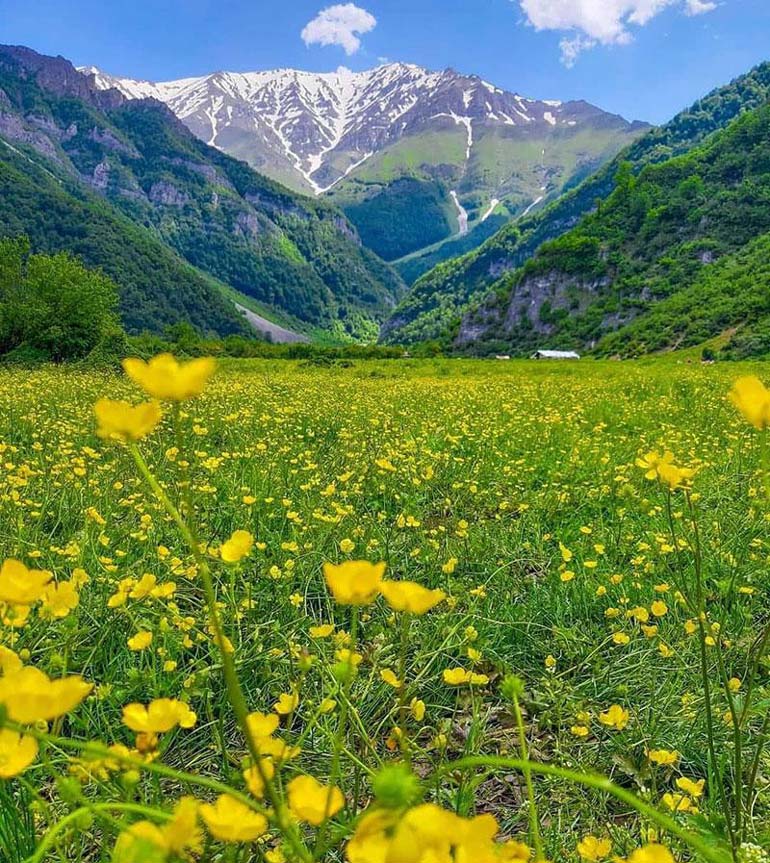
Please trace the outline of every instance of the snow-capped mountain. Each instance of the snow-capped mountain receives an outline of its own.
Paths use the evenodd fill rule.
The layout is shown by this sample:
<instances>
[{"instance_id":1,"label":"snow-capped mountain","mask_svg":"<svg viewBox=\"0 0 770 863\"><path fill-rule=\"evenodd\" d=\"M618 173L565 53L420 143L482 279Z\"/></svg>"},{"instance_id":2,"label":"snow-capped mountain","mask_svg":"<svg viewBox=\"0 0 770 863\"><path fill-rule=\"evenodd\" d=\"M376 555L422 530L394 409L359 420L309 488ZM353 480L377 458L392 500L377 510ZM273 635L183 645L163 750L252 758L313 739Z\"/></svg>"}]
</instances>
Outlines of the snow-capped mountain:
<instances>
[{"instance_id":1,"label":"snow-capped mountain","mask_svg":"<svg viewBox=\"0 0 770 863\"><path fill-rule=\"evenodd\" d=\"M565 102L530 99L451 69L436 73L415 65L395 63L358 73L342 68L325 75L294 70L237 73L221 71L205 76L158 83L116 77L94 67L80 69L101 90L116 89L130 99L153 98L165 103L201 140L249 163L258 171L300 192L330 195L356 226L364 243L388 261L395 261L427 248L431 250L423 262L411 262L405 275L409 281L436 262L436 244L444 244L437 259L467 251L484 240L507 220L541 206L606 161L647 128L580 101Z\"/></svg>"},{"instance_id":2,"label":"snow-capped mountain","mask_svg":"<svg viewBox=\"0 0 770 863\"><path fill-rule=\"evenodd\" d=\"M467 136L466 158L470 159L476 131L481 127L575 127L604 113L584 102L537 101L510 93L472 76L463 76L451 70L432 72L418 66L394 63L356 74L342 67L335 73L320 74L291 70L244 73L218 72L207 76L157 83L114 77L94 67L84 69L101 89L116 88L129 98L153 97L166 103L193 132L208 143L246 159L256 167L285 181L294 173L294 185L320 193L328 190L375 154L404 137L433 128L460 126Z\"/></svg>"}]
</instances>

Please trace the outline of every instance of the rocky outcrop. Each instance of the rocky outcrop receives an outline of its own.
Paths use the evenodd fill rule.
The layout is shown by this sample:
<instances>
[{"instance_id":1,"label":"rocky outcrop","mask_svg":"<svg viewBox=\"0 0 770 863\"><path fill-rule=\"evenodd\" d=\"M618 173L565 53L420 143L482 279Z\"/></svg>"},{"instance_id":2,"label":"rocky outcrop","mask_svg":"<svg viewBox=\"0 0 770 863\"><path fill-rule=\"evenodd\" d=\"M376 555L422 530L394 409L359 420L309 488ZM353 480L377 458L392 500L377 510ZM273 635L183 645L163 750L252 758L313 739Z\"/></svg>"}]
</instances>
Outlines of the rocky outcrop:
<instances>
[{"instance_id":1,"label":"rocky outcrop","mask_svg":"<svg viewBox=\"0 0 770 863\"><path fill-rule=\"evenodd\" d=\"M132 158L140 158L140 155L135 148L122 141L112 132L108 129L100 129L96 127L88 133L88 138L92 141L111 150L122 153Z\"/></svg>"},{"instance_id":2,"label":"rocky outcrop","mask_svg":"<svg viewBox=\"0 0 770 863\"><path fill-rule=\"evenodd\" d=\"M524 278L513 286L503 325L504 332L509 333L516 329L523 319L527 319L535 332L546 335L552 332L554 328L548 319L548 313L566 309L572 314L581 314L595 295L610 284L610 278L586 280L556 271L547 273Z\"/></svg>"},{"instance_id":3,"label":"rocky outcrop","mask_svg":"<svg viewBox=\"0 0 770 863\"><path fill-rule=\"evenodd\" d=\"M261 233L261 229L258 218L255 213L242 212L237 215L235 222L234 231L236 235L247 237L251 239L256 239Z\"/></svg>"},{"instance_id":4,"label":"rocky outcrop","mask_svg":"<svg viewBox=\"0 0 770 863\"><path fill-rule=\"evenodd\" d=\"M181 207L188 203L189 197L186 193L178 189L170 183L166 181L160 181L153 184L149 193L149 198L153 203L168 206Z\"/></svg>"},{"instance_id":5,"label":"rocky outcrop","mask_svg":"<svg viewBox=\"0 0 770 863\"><path fill-rule=\"evenodd\" d=\"M6 112L0 108L0 135L10 141L30 146L41 155L60 164L64 164L64 160L49 136L42 131L29 126L23 119L16 114Z\"/></svg>"},{"instance_id":6,"label":"rocky outcrop","mask_svg":"<svg viewBox=\"0 0 770 863\"><path fill-rule=\"evenodd\" d=\"M572 315L580 315L597 295L605 290L612 283L608 277L597 279L586 279L556 271L529 276L512 285L507 299L502 299L496 292L491 294L478 306L465 314L462 319L454 343L456 347L462 348L490 338L509 338L524 325L526 330L545 336L555 331L551 318L553 314L565 310ZM618 319L616 325L609 321L607 328L611 329L626 322L631 312L624 312Z\"/></svg>"}]
</instances>

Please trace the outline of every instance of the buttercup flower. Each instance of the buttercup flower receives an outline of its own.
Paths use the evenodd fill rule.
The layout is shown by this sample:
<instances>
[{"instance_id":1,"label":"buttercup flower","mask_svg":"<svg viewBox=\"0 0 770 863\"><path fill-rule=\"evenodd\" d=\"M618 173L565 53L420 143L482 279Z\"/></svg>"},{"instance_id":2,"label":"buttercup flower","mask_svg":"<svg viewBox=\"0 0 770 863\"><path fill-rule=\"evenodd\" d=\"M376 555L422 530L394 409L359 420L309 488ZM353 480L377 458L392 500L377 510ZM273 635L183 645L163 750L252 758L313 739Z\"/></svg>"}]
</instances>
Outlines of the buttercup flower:
<instances>
[{"instance_id":1,"label":"buttercup flower","mask_svg":"<svg viewBox=\"0 0 770 863\"><path fill-rule=\"evenodd\" d=\"M71 676L52 681L44 672L28 665L13 673L0 678L0 704L4 705L10 720L24 724L33 724L39 721L49 721L64 715L72 710L85 699L93 687L78 676Z\"/></svg>"},{"instance_id":2,"label":"buttercup flower","mask_svg":"<svg viewBox=\"0 0 770 863\"><path fill-rule=\"evenodd\" d=\"M343 808L345 801L341 791L335 787L324 786L311 776L303 775L293 779L287 786L288 798L288 804L292 814L299 820L317 826L333 816Z\"/></svg>"},{"instance_id":3,"label":"buttercup flower","mask_svg":"<svg viewBox=\"0 0 770 863\"><path fill-rule=\"evenodd\" d=\"M256 840L266 832L268 825L266 817L254 811L231 795L220 795L214 804L200 804L199 813L211 835L222 841L230 843L250 842Z\"/></svg>"},{"instance_id":4,"label":"buttercup flower","mask_svg":"<svg viewBox=\"0 0 770 863\"><path fill-rule=\"evenodd\" d=\"M132 703L123 707L123 723L130 729L138 733L154 734L166 732L178 726L185 729L193 728L197 720L196 714L184 703L175 699L162 698L154 700L147 706L137 703Z\"/></svg>"},{"instance_id":5,"label":"buttercup flower","mask_svg":"<svg viewBox=\"0 0 770 863\"><path fill-rule=\"evenodd\" d=\"M127 644L130 650L138 652L143 650L150 646L154 637L152 632L141 630L127 640Z\"/></svg>"},{"instance_id":6,"label":"buttercup flower","mask_svg":"<svg viewBox=\"0 0 770 863\"><path fill-rule=\"evenodd\" d=\"M180 363L171 354L165 353L155 357L148 362L138 359L127 359L122 362L126 374L150 396L159 400L182 402L199 395L216 368L215 360L211 358L202 358Z\"/></svg>"},{"instance_id":7,"label":"buttercup flower","mask_svg":"<svg viewBox=\"0 0 770 863\"><path fill-rule=\"evenodd\" d=\"M10 604L27 605L37 602L44 597L46 588L52 577L52 573L45 571L28 569L23 563L14 559L6 559L0 568L0 602L5 602Z\"/></svg>"},{"instance_id":8,"label":"buttercup flower","mask_svg":"<svg viewBox=\"0 0 770 863\"><path fill-rule=\"evenodd\" d=\"M663 845L652 843L635 850L628 858L628 863L674 863L674 858L670 851Z\"/></svg>"},{"instance_id":9,"label":"buttercup flower","mask_svg":"<svg viewBox=\"0 0 770 863\"><path fill-rule=\"evenodd\" d=\"M430 590L412 581L383 581L380 586L380 591L390 607L397 611L420 615L424 614L442 601L446 595L442 590Z\"/></svg>"},{"instance_id":10,"label":"buttercup flower","mask_svg":"<svg viewBox=\"0 0 770 863\"><path fill-rule=\"evenodd\" d=\"M373 564L367 561L350 561L337 565L326 563L323 568L325 580L335 600L342 605L368 605L379 592L386 566L384 562Z\"/></svg>"},{"instance_id":11,"label":"buttercup flower","mask_svg":"<svg viewBox=\"0 0 770 863\"><path fill-rule=\"evenodd\" d=\"M0 729L0 779L9 779L22 773L31 765L38 753L38 745L35 739L27 735L22 735L12 729Z\"/></svg>"},{"instance_id":12,"label":"buttercup flower","mask_svg":"<svg viewBox=\"0 0 770 863\"><path fill-rule=\"evenodd\" d=\"M487 675L475 673L459 667L444 670L442 676L444 683L454 686L467 685L477 685L482 686L488 684L489 680Z\"/></svg>"},{"instance_id":13,"label":"buttercup flower","mask_svg":"<svg viewBox=\"0 0 770 863\"><path fill-rule=\"evenodd\" d=\"M577 845L577 849L579 856L583 859L592 863L605 859L609 854L612 848L612 842L608 839L599 839L592 835L586 835Z\"/></svg>"},{"instance_id":14,"label":"buttercup flower","mask_svg":"<svg viewBox=\"0 0 770 863\"><path fill-rule=\"evenodd\" d=\"M729 395L729 399L742 414L747 421L757 429L764 430L770 425L770 392L756 376L744 376L735 381L733 388Z\"/></svg>"},{"instance_id":15,"label":"buttercup flower","mask_svg":"<svg viewBox=\"0 0 770 863\"><path fill-rule=\"evenodd\" d=\"M97 434L104 439L126 442L139 440L145 437L153 431L160 421L162 414L160 406L157 402L147 402L137 405L133 405L123 400L116 401L108 399L101 399L93 406L97 421Z\"/></svg>"},{"instance_id":16,"label":"buttercup flower","mask_svg":"<svg viewBox=\"0 0 770 863\"><path fill-rule=\"evenodd\" d=\"M623 730L628 723L630 717L629 712L617 704L613 704L608 710L599 714L599 720L602 724L617 730Z\"/></svg>"},{"instance_id":17,"label":"buttercup flower","mask_svg":"<svg viewBox=\"0 0 770 863\"><path fill-rule=\"evenodd\" d=\"M250 554L254 544L254 538L250 533L244 530L236 530L226 542L221 545L220 554L222 560L227 563L234 563L238 562Z\"/></svg>"},{"instance_id":18,"label":"buttercup flower","mask_svg":"<svg viewBox=\"0 0 770 863\"><path fill-rule=\"evenodd\" d=\"M673 765L678 761L679 753L675 750L671 751L663 749L658 749L656 750L649 750L647 754L650 761L662 765Z\"/></svg>"}]
</instances>

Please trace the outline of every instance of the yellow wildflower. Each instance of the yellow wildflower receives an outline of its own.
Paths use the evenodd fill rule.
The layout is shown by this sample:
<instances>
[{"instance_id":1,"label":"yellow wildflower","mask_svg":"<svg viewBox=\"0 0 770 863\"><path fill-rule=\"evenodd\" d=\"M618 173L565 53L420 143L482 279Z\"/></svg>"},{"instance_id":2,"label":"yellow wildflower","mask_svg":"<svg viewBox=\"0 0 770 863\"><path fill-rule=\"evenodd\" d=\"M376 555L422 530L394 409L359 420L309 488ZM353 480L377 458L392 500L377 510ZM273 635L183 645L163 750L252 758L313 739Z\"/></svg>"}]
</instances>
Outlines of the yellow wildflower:
<instances>
[{"instance_id":1,"label":"yellow wildflower","mask_svg":"<svg viewBox=\"0 0 770 863\"><path fill-rule=\"evenodd\" d=\"M301 775L293 779L287 786L289 808L294 816L300 821L318 826L341 810L344 806L345 802L342 792L334 786L324 786L311 776Z\"/></svg>"},{"instance_id":2,"label":"yellow wildflower","mask_svg":"<svg viewBox=\"0 0 770 863\"><path fill-rule=\"evenodd\" d=\"M612 728L616 730L623 730L628 723L630 717L629 712L617 704L613 704L608 710L599 714L599 721L604 725Z\"/></svg>"},{"instance_id":3,"label":"yellow wildflower","mask_svg":"<svg viewBox=\"0 0 770 863\"><path fill-rule=\"evenodd\" d=\"M153 633L145 630L141 630L127 640L127 644L130 650L138 652L144 650L151 645L153 638Z\"/></svg>"},{"instance_id":4,"label":"yellow wildflower","mask_svg":"<svg viewBox=\"0 0 770 863\"><path fill-rule=\"evenodd\" d=\"M97 421L97 433L101 438L126 442L140 440L152 432L160 421L162 415L160 405L155 401L134 405L122 400L116 401L108 399L101 399L93 406Z\"/></svg>"},{"instance_id":5,"label":"yellow wildflower","mask_svg":"<svg viewBox=\"0 0 770 863\"><path fill-rule=\"evenodd\" d=\"M449 669L445 669L442 676L445 684L454 686L467 685L486 685L489 681L488 675L478 674L459 667Z\"/></svg>"},{"instance_id":6,"label":"yellow wildflower","mask_svg":"<svg viewBox=\"0 0 770 863\"><path fill-rule=\"evenodd\" d=\"M674 863L674 858L670 851L663 845L652 843L635 850L628 858L628 863Z\"/></svg>"},{"instance_id":7,"label":"yellow wildflower","mask_svg":"<svg viewBox=\"0 0 770 863\"><path fill-rule=\"evenodd\" d=\"M336 565L327 562L323 568L325 580L329 589L337 602L343 605L367 605L373 600L379 591L386 566L384 562L373 564L367 561L351 561Z\"/></svg>"},{"instance_id":8,"label":"yellow wildflower","mask_svg":"<svg viewBox=\"0 0 770 863\"><path fill-rule=\"evenodd\" d=\"M696 799L701 797L703 793L705 785L705 780L701 779L697 781L694 781L686 777L680 777L675 781L678 788L687 794Z\"/></svg>"},{"instance_id":9,"label":"yellow wildflower","mask_svg":"<svg viewBox=\"0 0 770 863\"><path fill-rule=\"evenodd\" d=\"M197 721L197 717L187 704L175 699L162 698L154 700L147 706L137 703L132 703L123 707L123 723L130 729L136 732L149 734L166 732L178 726L185 729L193 728Z\"/></svg>"},{"instance_id":10,"label":"yellow wildflower","mask_svg":"<svg viewBox=\"0 0 770 863\"><path fill-rule=\"evenodd\" d=\"M266 832L268 825L266 817L254 811L233 797L225 794L219 796L214 804L200 804L199 813L208 830L215 838L225 842L233 843L254 841Z\"/></svg>"},{"instance_id":11,"label":"yellow wildflower","mask_svg":"<svg viewBox=\"0 0 770 863\"><path fill-rule=\"evenodd\" d=\"M28 605L38 601L44 597L47 584L52 579L52 573L40 570L30 570L20 561L13 559L6 559L0 568L0 602L22 605Z\"/></svg>"},{"instance_id":12,"label":"yellow wildflower","mask_svg":"<svg viewBox=\"0 0 770 863\"><path fill-rule=\"evenodd\" d=\"M673 765L678 761L679 755L678 751L674 750L672 751L664 749L657 749L653 750L649 750L647 754L650 761L662 765Z\"/></svg>"},{"instance_id":13,"label":"yellow wildflower","mask_svg":"<svg viewBox=\"0 0 770 863\"><path fill-rule=\"evenodd\" d=\"M22 735L12 729L0 729L0 779L8 779L19 775L31 765L38 753L38 745L35 739L27 735Z\"/></svg>"},{"instance_id":14,"label":"yellow wildflower","mask_svg":"<svg viewBox=\"0 0 770 863\"><path fill-rule=\"evenodd\" d=\"M223 543L220 549L220 555L222 560L227 563L234 563L238 562L250 554L254 543L254 538L248 531L242 530L236 530L225 543Z\"/></svg>"},{"instance_id":15,"label":"yellow wildflower","mask_svg":"<svg viewBox=\"0 0 770 863\"><path fill-rule=\"evenodd\" d=\"M592 835L586 835L577 845L577 851L579 855L583 860L595 862L606 858L609 854L612 848L612 842L608 839L600 839Z\"/></svg>"},{"instance_id":16,"label":"yellow wildflower","mask_svg":"<svg viewBox=\"0 0 770 863\"><path fill-rule=\"evenodd\" d=\"M44 672L30 666L0 678L0 704L4 705L9 719L24 724L33 724L39 721L49 721L64 715L74 709L91 691L93 685L86 683L80 676L71 676L52 681Z\"/></svg>"},{"instance_id":17,"label":"yellow wildflower","mask_svg":"<svg viewBox=\"0 0 770 863\"><path fill-rule=\"evenodd\" d=\"M280 715L287 715L295 711L299 702L299 697L296 691L291 691L293 692L280 694L277 701L274 705L273 708L276 713Z\"/></svg>"},{"instance_id":18,"label":"yellow wildflower","mask_svg":"<svg viewBox=\"0 0 770 863\"><path fill-rule=\"evenodd\" d=\"M733 404L743 415L746 420L757 429L764 430L770 425L770 392L756 376L744 376L735 381L733 388L729 395L730 400Z\"/></svg>"},{"instance_id":19,"label":"yellow wildflower","mask_svg":"<svg viewBox=\"0 0 770 863\"><path fill-rule=\"evenodd\" d=\"M182 402L199 395L216 368L215 360L211 358L199 358L181 364L171 354L165 353L155 357L148 362L138 359L126 359L123 363L124 370L130 379L144 390L148 395L160 400Z\"/></svg>"},{"instance_id":20,"label":"yellow wildflower","mask_svg":"<svg viewBox=\"0 0 770 863\"><path fill-rule=\"evenodd\" d=\"M411 581L383 581L380 586L380 591L387 602L395 611L406 612L418 615L423 615L442 601L445 597L445 593L439 589L431 590Z\"/></svg>"}]
</instances>

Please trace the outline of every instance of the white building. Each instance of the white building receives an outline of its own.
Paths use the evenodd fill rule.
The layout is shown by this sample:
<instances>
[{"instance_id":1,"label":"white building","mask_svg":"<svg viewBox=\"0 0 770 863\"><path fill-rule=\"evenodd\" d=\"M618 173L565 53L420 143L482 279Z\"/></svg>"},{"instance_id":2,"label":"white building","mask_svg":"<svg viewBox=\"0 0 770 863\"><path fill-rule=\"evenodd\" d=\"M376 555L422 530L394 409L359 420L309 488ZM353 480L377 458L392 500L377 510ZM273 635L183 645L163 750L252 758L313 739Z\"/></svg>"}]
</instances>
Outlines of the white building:
<instances>
[{"instance_id":1,"label":"white building","mask_svg":"<svg viewBox=\"0 0 770 863\"><path fill-rule=\"evenodd\" d=\"M573 351L541 350L537 350L531 357L531 359L542 359L565 360L580 360L580 355Z\"/></svg>"}]
</instances>

